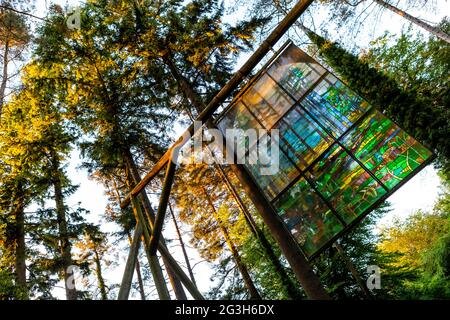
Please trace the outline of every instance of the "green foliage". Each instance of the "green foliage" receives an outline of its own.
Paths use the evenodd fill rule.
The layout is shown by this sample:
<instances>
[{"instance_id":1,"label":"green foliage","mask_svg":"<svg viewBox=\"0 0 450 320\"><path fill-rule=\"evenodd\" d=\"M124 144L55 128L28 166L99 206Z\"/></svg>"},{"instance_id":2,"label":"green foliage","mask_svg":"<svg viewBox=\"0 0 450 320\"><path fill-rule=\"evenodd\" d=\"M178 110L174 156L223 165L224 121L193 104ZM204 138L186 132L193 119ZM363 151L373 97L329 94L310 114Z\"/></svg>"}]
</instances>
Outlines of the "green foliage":
<instances>
[{"instance_id":1,"label":"green foliage","mask_svg":"<svg viewBox=\"0 0 450 320\"><path fill-rule=\"evenodd\" d=\"M370 66L367 61L359 59L354 55L346 51L337 44L329 41L310 31L307 36L319 47L319 53L325 60L344 80L350 87L367 99L370 103L392 119L414 137L434 150L438 156L440 165L447 168L450 155L450 145L448 137L450 133L450 128L448 120L448 107L433 105L429 98L419 93L417 87L403 88L396 79L396 74L384 73Z\"/></svg>"},{"instance_id":2,"label":"green foliage","mask_svg":"<svg viewBox=\"0 0 450 320\"><path fill-rule=\"evenodd\" d=\"M402 280L396 292L396 298L417 299L448 299L450 295L449 261L450 257L450 220L449 199L450 195L447 181L443 181L443 191L431 213L419 211L402 221L397 221L389 227L383 230L381 241L378 246L381 254L394 256L389 263L391 267L409 270L415 276Z\"/></svg>"}]
</instances>

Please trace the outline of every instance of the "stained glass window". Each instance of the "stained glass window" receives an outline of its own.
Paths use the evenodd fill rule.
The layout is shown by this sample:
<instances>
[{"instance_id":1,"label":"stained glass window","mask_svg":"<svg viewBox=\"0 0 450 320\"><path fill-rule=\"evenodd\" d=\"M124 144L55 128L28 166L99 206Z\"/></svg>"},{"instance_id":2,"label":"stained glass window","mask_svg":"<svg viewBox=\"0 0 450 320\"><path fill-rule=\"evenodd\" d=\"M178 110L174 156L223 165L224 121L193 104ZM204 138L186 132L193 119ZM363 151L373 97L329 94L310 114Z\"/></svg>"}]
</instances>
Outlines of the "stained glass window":
<instances>
[{"instance_id":1,"label":"stained glass window","mask_svg":"<svg viewBox=\"0 0 450 320\"><path fill-rule=\"evenodd\" d=\"M269 137L277 128L279 135L279 169L271 175L262 174L263 164L256 161L245 166L257 182L265 195L272 203L307 257L313 257L330 244L388 196L400 185L405 182L426 165L432 158L431 152L385 116L372 107L362 98L309 56L294 45L290 44L228 110L217 123L222 130L229 128L265 128ZM250 147L249 155L255 156L259 142Z\"/></svg>"},{"instance_id":2,"label":"stained glass window","mask_svg":"<svg viewBox=\"0 0 450 320\"><path fill-rule=\"evenodd\" d=\"M312 189L310 185L303 177L298 182L285 193L275 202L275 206L279 209L279 214L291 232L302 248L306 255L310 255L327 242L337 233L343 230L343 226L320 197Z\"/></svg>"}]
</instances>

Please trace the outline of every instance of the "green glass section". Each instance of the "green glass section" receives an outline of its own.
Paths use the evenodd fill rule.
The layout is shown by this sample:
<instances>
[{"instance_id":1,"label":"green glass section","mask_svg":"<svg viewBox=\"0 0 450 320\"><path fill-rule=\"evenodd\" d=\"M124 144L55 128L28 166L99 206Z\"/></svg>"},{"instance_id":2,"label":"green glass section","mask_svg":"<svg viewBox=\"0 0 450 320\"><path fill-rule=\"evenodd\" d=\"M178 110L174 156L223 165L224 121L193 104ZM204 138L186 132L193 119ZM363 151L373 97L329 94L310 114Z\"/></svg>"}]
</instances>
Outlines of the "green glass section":
<instances>
[{"instance_id":1,"label":"green glass section","mask_svg":"<svg viewBox=\"0 0 450 320\"><path fill-rule=\"evenodd\" d=\"M295 238L299 243L306 255L309 256L317 251L339 232L343 230L343 226L333 214L322 200L311 188L307 181L302 178L292 187L281 198L276 201L275 205L279 210L279 214Z\"/></svg>"},{"instance_id":2,"label":"green glass section","mask_svg":"<svg viewBox=\"0 0 450 320\"><path fill-rule=\"evenodd\" d=\"M249 146L249 158L254 160L245 164L267 197L271 201L305 253L309 257L325 246L358 218L368 213L378 203L392 193L394 187L410 178L432 156L431 152L386 117L369 106L367 102L294 45L290 45L227 113L219 123L221 128L266 128L279 130L279 155L268 154L279 159L279 170L269 175L261 173L268 165L258 159L257 146L267 142L262 142Z\"/></svg>"},{"instance_id":3,"label":"green glass section","mask_svg":"<svg viewBox=\"0 0 450 320\"><path fill-rule=\"evenodd\" d=\"M355 161L351 157L348 153L339 146L335 145L324 155L322 159L315 164L307 174L316 186L318 191L327 199L340 216L344 219L346 223L350 223L367 209L382 196L386 193L385 189L372 178L370 174L366 171Z\"/></svg>"},{"instance_id":4,"label":"green glass section","mask_svg":"<svg viewBox=\"0 0 450 320\"><path fill-rule=\"evenodd\" d=\"M382 183L390 189L394 187L408 176L431 156L431 152L391 121L378 111L374 110L362 123L349 132L343 140L345 144L366 167L373 172Z\"/></svg>"},{"instance_id":5,"label":"green glass section","mask_svg":"<svg viewBox=\"0 0 450 320\"><path fill-rule=\"evenodd\" d=\"M311 114L322 126L336 138L338 138L366 112L369 108L368 103L343 84L334 76L330 74L312 90L312 91L301 103L305 110Z\"/></svg>"}]
</instances>

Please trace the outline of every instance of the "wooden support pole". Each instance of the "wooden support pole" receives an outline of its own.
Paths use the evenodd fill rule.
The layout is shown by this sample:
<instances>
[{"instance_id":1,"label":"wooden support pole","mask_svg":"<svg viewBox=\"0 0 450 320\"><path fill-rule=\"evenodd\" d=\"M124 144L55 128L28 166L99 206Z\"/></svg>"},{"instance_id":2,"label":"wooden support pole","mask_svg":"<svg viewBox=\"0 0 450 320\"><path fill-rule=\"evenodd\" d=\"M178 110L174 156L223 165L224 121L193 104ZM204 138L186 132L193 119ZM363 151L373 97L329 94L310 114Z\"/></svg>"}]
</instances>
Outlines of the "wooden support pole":
<instances>
[{"instance_id":1,"label":"wooden support pole","mask_svg":"<svg viewBox=\"0 0 450 320\"><path fill-rule=\"evenodd\" d=\"M171 214L173 221L178 237L182 250L185 259L186 265L187 268L191 279L194 285L196 286L196 283L192 268L190 262L185 246L182 236L181 232L176 219L175 214L169 201L169 210Z\"/></svg>"},{"instance_id":2,"label":"wooden support pole","mask_svg":"<svg viewBox=\"0 0 450 320\"><path fill-rule=\"evenodd\" d=\"M176 169L177 153L175 148L173 152L169 162L168 162L165 176L160 197L160 201L157 212L149 246L149 251L151 255L156 254L157 248L160 238L168 204L175 173Z\"/></svg>"},{"instance_id":3,"label":"wooden support pole","mask_svg":"<svg viewBox=\"0 0 450 320\"><path fill-rule=\"evenodd\" d=\"M137 223L134 232L126 264L122 279L121 285L119 291L118 300L128 300L129 295L131 288L132 281L134 272L134 268L136 263L139 249L139 245L142 234L142 228L140 223Z\"/></svg>"},{"instance_id":4,"label":"wooden support pole","mask_svg":"<svg viewBox=\"0 0 450 320\"><path fill-rule=\"evenodd\" d=\"M165 245L160 240L158 243L158 250L162 258L167 263L167 267L171 269L174 274L181 282L190 293L194 299L200 300L204 300L203 296L178 264L176 260L172 256ZM156 265L157 261L157 256L155 255L151 256L147 248L150 242L149 232L145 228L148 221L144 219L142 211L138 203L133 196L131 203L137 216L137 220L143 222L143 232L147 256L154 278L161 279L162 271L160 273L158 268L152 267ZM154 281L157 286L157 290L159 290L161 299L170 299L170 296L166 286L164 290L165 283L163 279Z\"/></svg>"},{"instance_id":5,"label":"wooden support pole","mask_svg":"<svg viewBox=\"0 0 450 320\"><path fill-rule=\"evenodd\" d=\"M231 167L243 185L247 193L278 243L290 265L309 298L314 299L329 299L328 295L320 283L319 279L314 273L311 267L303 255L298 245L271 204L263 194L258 185L247 171L244 165L240 164L232 164ZM223 88L219 92L200 113L197 120L206 123L221 104L239 85L242 81L262 59L269 51L274 44L279 40L288 29L307 8L314 0L306 0L304 1L299 1L278 25L275 29ZM169 161L173 146L165 154L151 171L138 184L125 199L120 206L123 208L129 204L132 194L139 194L163 166ZM175 144L179 148L189 140L185 137L192 137L195 130L193 123ZM186 94L193 104L192 95Z\"/></svg>"},{"instance_id":6,"label":"wooden support pole","mask_svg":"<svg viewBox=\"0 0 450 320\"><path fill-rule=\"evenodd\" d=\"M271 203L266 197L258 184L248 171L245 165L232 163L229 165L239 180L274 237L292 268L298 280L310 299L330 299L322 284L303 254L297 242L292 235ZM169 57L165 56L164 60L179 84L184 94L199 112L205 109L201 102L201 100L188 81L177 69ZM232 159L236 159L236 155L234 146L230 145L222 134L222 149L225 159L229 159L228 152L232 152ZM215 129L217 128L210 118L205 121L208 128ZM219 133L222 131L218 130L215 132Z\"/></svg>"},{"instance_id":7,"label":"wooden support pole","mask_svg":"<svg viewBox=\"0 0 450 320\"><path fill-rule=\"evenodd\" d=\"M196 286L192 282L182 269L177 262L172 256L166 247L160 242L158 245L158 250L162 257L166 259L173 271L183 284L190 293L194 299L199 300L204 300L204 298Z\"/></svg>"},{"instance_id":8,"label":"wooden support pole","mask_svg":"<svg viewBox=\"0 0 450 320\"><path fill-rule=\"evenodd\" d=\"M178 263L173 257L170 253L165 244L161 240L158 243L158 250L162 258L165 262L168 268L170 268L174 274L181 282L190 293L194 299L199 300L204 300L204 298L196 286L185 273ZM149 239L145 242L149 245ZM132 205L134 201L134 198L132 198ZM153 258L157 258L154 255Z\"/></svg>"},{"instance_id":9,"label":"wooden support pole","mask_svg":"<svg viewBox=\"0 0 450 320\"><path fill-rule=\"evenodd\" d=\"M131 202L138 224L141 224L143 233L145 251L147 256L151 271L158 294L161 300L170 300L170 294L167 288L162 270L159 264L158 259L156 255L151 255L149 251L150 236L151 232L148 223L144 217L140 204L136 200L135 198L132 198Z\"/></svg>"},{"instance_id":10,"label":"wooden support pole","mask_svg":"<svg viewBox=\"0 0 450 320\"><path fill-rule=\"evenodd\" d=\"M291 280L288 275L270 243L251 215L241 197L229 179L222 165L216 163L215 167L219 170L218 171L229 191L232 195L240 210L244 216L249 228L254 236L259 241L261 246L264 250L267 257L271 262L275 268L276 271L279 275L280 279L288 294L293 299L302 299L297 289L298 285Z\"/></svg>"},{"instance_id":11,"label":"wooden support pole","mask_svg":"<svg viewBox=\"0 0 450 320\"><path fill-rule=\"evenodd\" d=\"M140 201L144 212L146 220L148 224L149 230L153 230L155 222L155 213L149 199L144 189L144 191L136 195ZM183 286L180 281L176 276L166 261L164 257L162 257L162 261L166 267L167 274L171 285L172 285L175 295L178 300L186 300L187 298L186 294L184 290ZM141 179L136 165L130 151L128 149L124 155L127 163L127 167L129 171L129 178L132 179L132 186L138 184ZM160 242L165 245L165 241L163 236L160 237Z\"/></svg>"},{"instance_id":12,"label":"wooden support pole","mask_svg":"<svg viewBox=\"0 0 450 320\"><path fill-rule=\"evenodd\" d=\"M217 223L233 257L235 264L239 271L241 275L244 282L245 286L249 292L250 298L252 300L260 300L262 299L250 275L249 269L247 267L243 262L234 243L231 238L227 230L214 205L210 196L203 186L203 192L206 200Z\"/></svg>"}]
</instances>

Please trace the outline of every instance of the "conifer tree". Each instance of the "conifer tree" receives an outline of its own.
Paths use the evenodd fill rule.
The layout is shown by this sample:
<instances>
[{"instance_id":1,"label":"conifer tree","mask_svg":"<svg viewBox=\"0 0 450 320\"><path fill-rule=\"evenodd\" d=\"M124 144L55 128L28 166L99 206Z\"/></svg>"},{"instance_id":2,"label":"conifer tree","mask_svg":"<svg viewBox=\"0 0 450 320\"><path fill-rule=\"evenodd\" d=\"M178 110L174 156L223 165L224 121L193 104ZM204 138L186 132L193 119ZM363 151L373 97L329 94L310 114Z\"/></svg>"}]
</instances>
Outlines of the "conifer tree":
<instances>
[{"instance_id":1,"label":"conifer tree","mask_svg":"<svg viewBox=\"0 0 450 320\"><path fill-rule=\"evenodd\" d=\"M8 93L7 90L8 84L12 84L13 75L17 72L14 70L10 70L13 65L13 62L17 62L23 58L23 52L30 40L30 36L26 20L24 16L12 10L13 6L11 3L2 1L0 3L0 55L1 59L0 66L1 71L0 92L0 119L2 113L3 105L5 104Z\"/></svg>"}]
</instances>

